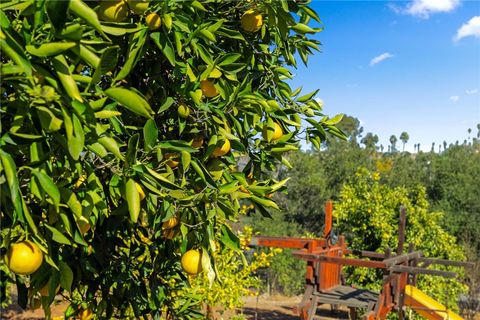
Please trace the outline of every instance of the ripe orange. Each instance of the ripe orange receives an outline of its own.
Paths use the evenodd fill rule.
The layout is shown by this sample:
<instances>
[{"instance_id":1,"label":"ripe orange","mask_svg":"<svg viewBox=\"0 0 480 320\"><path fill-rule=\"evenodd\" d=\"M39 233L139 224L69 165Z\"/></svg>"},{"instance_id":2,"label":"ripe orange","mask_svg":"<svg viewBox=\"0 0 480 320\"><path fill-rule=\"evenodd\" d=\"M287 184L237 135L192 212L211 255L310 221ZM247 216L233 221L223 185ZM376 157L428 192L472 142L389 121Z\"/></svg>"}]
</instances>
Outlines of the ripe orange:
<instances>
[{"instance_id":1,"label":"ripe orange","mask_svg":"<svg viewBox=\"0 0 480 320\"><path fill-rule=\"evenodd\" d=\"M230 141L227 139L225 139L223 144L219 147L217 146L212 153L213 157L220 157L226 154L230 151L231 147Z\"/></svg>"},{"instance_id":2,"label":"ripe orange","mask_svg":"<svg viewBox=\"0 0 480 320\"><path fill-rule=\"evenodd\" d=\"M134 13L140 15L145 13L148 8L149 4L149 1L143 0L126 0L129 7Z\"/></svg>"},{"instance_id":3,"label":"ripe orange","mask_svg":"<svg viewBox=\"0 0 480 320\"><path fill-rule=\"evenodd\" d=\"M182 256L181 261L181 265L184 271L192 275L196 275L202 271L201 259L202 255L200 251L196 250L189 250Z\"/></svg>"},{"instance_id":4,"label":"ripe orange","mask_svg":"<svg viewBox=\"0 0 480 320\"><path fill-rule=\"evenodd\" d=\"M283 136L283 132L282 128L278 123L274 123L274 131L272 136L271 141L275 141L279 139ZM268 136L267 134L269 129L267 125L265 124L263 128L262 135L265 140L268 140Z\"/></svg>"},{"instance_id":5,"label":"ripe orange","mask_svg":"<svg viewBox=\"0 0 480 320\"><path fill-rule=\"evenodd\" d=\"M164 222L163 221L162 228L165 229L172 229L176 226L177 226L179 222L177 217L173 217L168 220Z\"/></svg>"},{"instance_id":6,"label":"ripe orange","mask_svg":"<svg viewBox=\"0 0 480 320\"><path fill-rule=\"evenodd\" d=\"M188 117L190 113L190 109L185 103L181 102L178 107L177 110L179 116L184 119Z\"/></svg>"},{"instance_id":7,"label":"ripe orange","mask_svg":"<svg viewBox=\"0 0 480 320\"><path fill-rule=\"evenodd\" d=\"M80 320L91 320L93 317L93 311L90 309L82 309L78 315L79 319Z\"/></svg>"},{"instance_id":8,"label":"ripe orange","mask_svg":"<svg viewBox=\"0 0 480 320\"><path fill-rule=\"evenodd\" d=\"M177 167L179 163L178 159L177 161L178 155L179 154L173 153L166 153L164 156L165 161L166 159L166 165L173 169Z\"/></svg>"},{"instance_id":9,"label":"ripe orange","mask_svg":"<svg viewBox=\"0 0 480 320\"><path fill-rule=\"evenodd\" d=\"M98 15L101 20L112 22L122 22L127 18L128 14L128 7L127 3L123 0L105 0L100 2L100 5L98 9Z\"/></svg>"},{"instance_id":10,"label":"ripe orange","mask_svg":"<svg viewBox=\"0 0 480 320\"><path fill-rule=\"evenodd\" d=\"M200 87L203 95L207 97L208 98L212 98L218 95L219 94L218 90L214 87L214 83L210 80L204 80L200 82Z\"/></svg>"},{"instance_id":11,"label":"ripe orange","mask_svg":"<svg viewBox=\"0 0 480 320\"><path fill-rule=\"evenodd\" d=\"M28 275L33 273L38 270L41 265L43 261L43 254L35 243L27 240L22 242L16 243L10 246L5 257L5 262L8 268L13 272L18 275Z\"/></svg>"},{"instance_id":12,"label":"ripe orange","mask_svg":"<svg viewBox=\"0 0 480 320\"><path fill-rule=\"evenodd\" d=\"M257 32L262 27L263 23L263 17L258 11L251 9L249 10L248 10L242 15L241 19L241 23L242 29L248 32Z\"/></svg>"},{"instance_id":13,"label":"ripe orange","mask_svg":"<svg viewBox=\"0 0 480 320\"><path fill-rule=\"evenodd\" d=\"M160 28L161 24L161 17L156 13L150 13L146 18L145 20L149 30L156 30Z\"/></svg>"}]
</instances>

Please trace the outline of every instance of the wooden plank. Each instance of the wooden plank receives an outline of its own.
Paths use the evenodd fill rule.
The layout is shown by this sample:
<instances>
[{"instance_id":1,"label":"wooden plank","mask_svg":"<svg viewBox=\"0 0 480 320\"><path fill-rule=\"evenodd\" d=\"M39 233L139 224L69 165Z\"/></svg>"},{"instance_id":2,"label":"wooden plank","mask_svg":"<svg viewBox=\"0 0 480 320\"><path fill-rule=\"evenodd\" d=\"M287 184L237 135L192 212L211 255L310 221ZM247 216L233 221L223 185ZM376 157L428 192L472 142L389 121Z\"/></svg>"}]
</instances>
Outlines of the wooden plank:
<instances>
[{"instance_id":1,"label":"wooden plank","mask_svg":"<svg viewBox=\"0 0 480 320\"><path fill-rule=\"evenodd\" d=\"M318 297L318 302L320 303L336 305L343 305L348 307L359 308L367 308L371 303L375 303L378 298L378 293L369 290L354 288L347 286L338 286L326 292L317 292L313 294Z\"/></svg>"},{"instance_id":2,"label":"wooden plank","mask_svg":"<svg viewBox=\"0 0 480 320\"><path fill-rule=\"evenodd\" d=\"M373 268L386 269L386 264L382 261L378 261L364 260L351 258L335 257L331 257L322 255L305 253L305 251L293 251L292 255L301 259L314 261L318 261L338 264L343 265L348 265L364 267Z\"/></svg>"},{"instance_id":3,"label":"wooden plank","mask_svg":"<svg viewBox=\"0 0 480 320\"><path fill-rule=\"evenodd\" d=\"M448 271L436 270L427 269L418 267L396 265L388 268L394 272L404 272L412 274L425 274L444 277L449 277L453 278L457 276L457 273Z\"/></svg>"},{"instance_id":4,"label":"wooden plank","mask_svg":"<svg viewBox=\"0 0 480 320\"><path fill-rule=\"evenodd\" d=\"M409 253L395 256L387 259L384 259L383 261L387 267L409 261L415 259L419 258L424 254L420 251L416 251Z\"/></svg>"},{"instance_id":5,"label":"wooden plank","mask_svg":"<svg viewBox=\"0 0 480 320\"><path fill-rule=\"evenodd\" d=\"M283 248L291 248L298 249L307 248L309 243L314 243L320 247L325 247L326 243L325 239L313 239L299 238L277 237L269 237L257 236L252 238L249 245L252 246L280 247Z\"/></svg>"},{"instance_id":6,"label":"wooden plank","mask_svg":"<svg viewBox=\"0 0 480 320\"><path fill-rule=\"evenodd\" d=\"M433 264L444 265L448 266L469 267L473 267L475 263L470 262L454 261L444 259L432 258L420 257L417 262L421 262L425 264L425 266Z\"/></svg>"}]
</instances>

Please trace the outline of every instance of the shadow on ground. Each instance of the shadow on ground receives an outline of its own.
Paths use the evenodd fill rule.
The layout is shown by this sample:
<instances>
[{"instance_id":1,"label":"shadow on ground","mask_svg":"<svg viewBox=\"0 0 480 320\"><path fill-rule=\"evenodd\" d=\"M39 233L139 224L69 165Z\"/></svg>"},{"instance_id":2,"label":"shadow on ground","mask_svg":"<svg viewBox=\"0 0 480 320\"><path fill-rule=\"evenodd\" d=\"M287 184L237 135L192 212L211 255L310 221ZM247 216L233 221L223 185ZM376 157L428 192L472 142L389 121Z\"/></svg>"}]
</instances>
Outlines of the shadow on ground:
<instances>
[{"instance_id":1,"label":"shadow on ground","mask_svg":"<svg viewBox=\"0 0 480 320\"><path fill-rule=\"evenodd\" d=\"M281 306L276 310L268 310L260 308L243 308L242 310L244 315L248 316L249 319L254 320L298 320L299 316L294 314L293 307L287 306ZM315 318L320 319L349 319L348 313L346 311L319 309L316 314Z\"/></svg>"}]
</instances>

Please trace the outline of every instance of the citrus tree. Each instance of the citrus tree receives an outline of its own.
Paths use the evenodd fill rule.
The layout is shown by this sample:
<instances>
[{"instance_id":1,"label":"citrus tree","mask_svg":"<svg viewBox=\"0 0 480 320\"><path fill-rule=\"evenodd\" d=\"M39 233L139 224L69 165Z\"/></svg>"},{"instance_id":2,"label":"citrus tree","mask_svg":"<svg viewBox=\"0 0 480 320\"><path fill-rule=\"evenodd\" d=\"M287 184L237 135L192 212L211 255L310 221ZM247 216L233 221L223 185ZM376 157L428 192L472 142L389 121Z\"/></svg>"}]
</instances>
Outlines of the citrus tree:
<instances>
[{"instance_id":1,"label":"citrus tree","mask_svg":"<svg viewBox=\"0 0 480 320\"><path fill-rule=\"evenodd\" d=\"M268 175L279 165L290 166L284 154L298 149L300 139L306 139L318 148L327 134L344 135L335 125L342 117L324 117L313 92L305 94L289 85L298 57L305 63L319 43L311 37L322 29L310 26L318 17L305 1L151 1L13 0L0 3L1 91L0 179L1 183L2 252L11 282L16 281L21 306L40 298L48 319L50 304L58 290L71 302L65 316L137 318L146 316L188 319L199 315L199 296L194 294L174 295L189 285L187 274L205 273L214 282L216 265L212 254L226 248L239 249L239 240L230 230L229 221L235 219L240 208L239 199L248 199L260 214L269 215L268 210L279 206L267 196L284 188L285 180L277 181ZM245 164L239 170L237 163L241 157Z\"/></svg>"},{"instance_id":2,"label":"citrus tree","mask_svg":"<svg viewBox=\"0 0 480 320\"><path fill-rule=\"evenodd\" d=\"M406 243L411 243L427 257L455 260L466 260L462 247L456 243L456 238L441 227L442 212L430 212L425 188L420 186L415 188L393 187L380 183L381 175L377 172L371 172L362 167L357 173L351 182L347 183L341 191L339 200L334 209L333 215L339 234L346 234L349 245L352 249L383 252L388 246L395 252L398 244L398 229L399 213L401 206L405 207L407 213L406 226ZM460 294L466 289L459 279L453 279L424 275L420 275L417 284L419 288L454 310L458 310L457 302ZM380 289L383 274L372 269L364 268L348 268L346 279L349 283L376 290ZM455 268L459 273L463 273L461 269ZM447 269L440 266L438 268Z\"/></svg>"}]
</instances>

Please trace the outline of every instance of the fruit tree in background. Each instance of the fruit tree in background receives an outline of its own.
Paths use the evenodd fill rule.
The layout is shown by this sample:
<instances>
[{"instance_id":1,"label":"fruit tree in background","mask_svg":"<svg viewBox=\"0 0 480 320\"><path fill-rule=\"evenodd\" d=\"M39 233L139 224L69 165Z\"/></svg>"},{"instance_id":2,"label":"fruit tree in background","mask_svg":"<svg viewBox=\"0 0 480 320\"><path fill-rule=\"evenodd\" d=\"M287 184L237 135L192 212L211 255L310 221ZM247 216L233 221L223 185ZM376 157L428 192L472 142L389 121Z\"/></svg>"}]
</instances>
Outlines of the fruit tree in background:
<instances>
[{"instance_id":1,"label":"fruit tree in background","mask_svg":"<svg viewBox=\"0 0 480 320\"><path fill-rule=\"evenodd\" d=\"M24 306L39 298L48 317L50 304L58 290L71 303L65 315L135 318L145 315L190 318L198 315L199 296L192 294L176 295L188 285L188 274L203 272L214 282L216 265L212 256L223 248L239 249L239 241L227 224L238 215L241 199L251 202L260 214L269 215L268 209L278 207L270 198L272 193L283 189L285 181L276 181L268 175L279 165L290 166L284 154L298 149L300 139L308 140L318 149L326 134L343 135L335 126L341 117L325 118L315 97L316 91L306 94L291 88L287 81L293 77L288 68L296 67L298 56L304 63L320 43L310 37L321 30L308 25L319 16L303 1L125 1L40 0L2 2L0 15L1 77L1 110L0 163L2 234L1 246L8 277L17 283L20 304ZM246 165L236 171L239 157L246 159Z\"/></svg>"}]
</instances>

